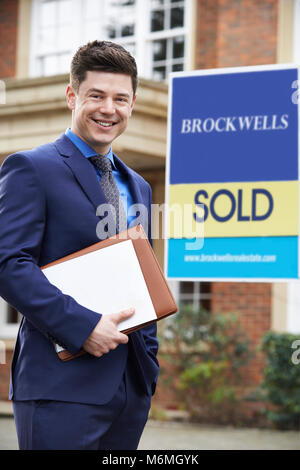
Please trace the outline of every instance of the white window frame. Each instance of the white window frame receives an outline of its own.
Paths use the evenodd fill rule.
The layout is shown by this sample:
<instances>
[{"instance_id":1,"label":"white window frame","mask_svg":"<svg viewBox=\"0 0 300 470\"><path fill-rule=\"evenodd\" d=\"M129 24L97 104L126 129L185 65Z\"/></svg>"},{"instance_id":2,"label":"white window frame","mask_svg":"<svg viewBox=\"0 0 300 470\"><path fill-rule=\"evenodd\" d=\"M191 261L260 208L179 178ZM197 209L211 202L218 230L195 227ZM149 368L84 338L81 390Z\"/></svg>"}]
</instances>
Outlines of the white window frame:
<instances>
[{"instance_id":1,"label":"white window frame","mask_svg":"<svg viewBox=\"0 0 300 470\"><path fill-rule=\"evenodd\" d=\"M135 56L138 67L139 76L150 79L152 78L152 69L151 42L160 39L166 39L178 36L185 36L185 44L184 70L191 68L192 62L191 33L192 29L191 26L195 20L192 13L194 0L185 0L185 23L183 27L153 32L150 32L150 0L136 0L136 11L135 34L132 36L127 36L111 40L123 44L125 48L128 43L135 43ZM38 36L38 32L36 27L39 23L39 5L42 0L32 0L32 23L30 45L31 43L30 52L29 75L32 77L40 76L38 62L37 58L39 45ZM72 50L69 54L73 55L79 46L85 43L84 34L84 26L82 23L83 11L83 0L72 0L72 10L71 12L73 25L72 30ZM110 40L105 33L103 28L101 32L99 24L99 38L106 40ZM69 71L63 71L58 73L64 73Z\"/></svg>"},{"instance_id":2,"label":"white window frame","mask_svg":"<svg viewBox=\"0 0 300 470\"><path fill-rule=\"evenodd\" d=\"M188 52L190 48L189 39L189 25L191 21L191 0L185 0L185 12L184 25L183 27L166 30L151 32L150 29L150 18L151 12L150 8L146 8L146 10L140 14L139 18L144 17L146 18L146 24L149 28L148 32L142 31L138 40L138 44L140 44L140 54L137 54L138 63L143 75L146 78L152 78L152 58L150 61L151 53L151 43L156 40L163 39L170 39L179 36L185 36L185 45L184 68L186 71L189 67L189 60L190 58ZM140 30L142 30L143 26L142 22L138 22L140 26ZM145 2L139 2L143 4L145 9Z\"/></svg>"},{"instance_id":3,"label":"white window frame","mask_svg":"<svg viewBox=\"0 0 300 470\"><path fill-rule=\"evenodd\" d=\"M194 309L196 310L201 308L201 301L207 299L211 299L211 295L210 293L208 294L201 292L201 285L202 283L198 281L188 281L192 283L193 283L193 292L191 293L181 293L180 290L180 284L184 283L186 281L175 281L179 283L178 284L176 292L177 298L176 296L176 300L179 304L183 301L187 302L187 300L189 304L192 304Z\"/></svg>"},{"instance_id":4,"label":"white window frame","mask_svg":"<svg viewBox=\"0 0 300 470\"><path fill-rule=\"evenodd\" d=\"M39 22L39 17L40 13L39 8L41 0L32 0L32 24L30 42L30 50L29 73L29 77L35 77L40 76L39 69L38 61L37 59L38 55L39 43L38 32L36 26ZM70 51L71 56L81 44L81 38L83 31L81 23L81 17L82 13L81 10L82 4L81 0L73 0L72 10L71 10L70 14L72 17L73 22L72 33L72 41L73 47Z\"/></svg>"}]
</instances>

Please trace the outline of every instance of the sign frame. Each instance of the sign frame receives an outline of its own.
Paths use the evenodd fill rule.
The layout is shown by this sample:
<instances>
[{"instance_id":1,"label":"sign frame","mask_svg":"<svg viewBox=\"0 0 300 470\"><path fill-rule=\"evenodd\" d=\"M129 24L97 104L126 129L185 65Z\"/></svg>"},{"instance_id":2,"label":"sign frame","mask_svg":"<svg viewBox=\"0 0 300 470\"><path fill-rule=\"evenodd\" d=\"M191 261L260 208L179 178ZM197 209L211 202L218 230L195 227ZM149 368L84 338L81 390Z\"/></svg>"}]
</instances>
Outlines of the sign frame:
<instances>
[{"instance_id":1,"label":"sign frame","mask_svg":"<svg viewBox=\"0 0 300 470\"><path fill-rule=\"evenodd\" d=\"M274 277L201 277L185 277L187 276L177 277L169 276L168 271L168 262L169 250L168 245L169 241L168 234L168 223L169 225L168 214L164 218L164 225L163 229L164 237L164 266L165 276L168 281L219 282L259 282L274 283L295 282L300 281L300 64L292 63L287 63L283 64L274 64L247 66L232 67L205 69L180 72L172 72L169 76L168 99L167 128L166 163L165 180L165 202L167 209L169 206L170 179L171 153L171 129L173 86L173 78L181 78L215 75L229 74L249 72L270 71L293 69L297 69L298 73L298 101L297 105L298 117L298 183L299 187L298 194L298 206L299 210L298 227L298 261L298 278L294 277L288 278L284 277L280 278ZM204 245L205 243L205 233L204 235ZM293 90L291 87L291 95Z\"/></svg>"}]
</instances>

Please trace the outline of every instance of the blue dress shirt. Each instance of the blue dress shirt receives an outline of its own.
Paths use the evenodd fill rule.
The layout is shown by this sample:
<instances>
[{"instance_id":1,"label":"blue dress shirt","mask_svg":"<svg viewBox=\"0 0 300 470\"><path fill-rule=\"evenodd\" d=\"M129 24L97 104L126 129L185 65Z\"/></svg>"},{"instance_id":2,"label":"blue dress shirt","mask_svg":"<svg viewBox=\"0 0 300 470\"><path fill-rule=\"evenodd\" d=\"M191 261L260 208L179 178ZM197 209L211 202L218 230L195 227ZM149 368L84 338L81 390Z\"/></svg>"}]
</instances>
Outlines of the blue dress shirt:
<instances>
[{"instance_id":1,"label":"blue dress shirt","mask_svg":"<svg viewBox=\"0 0 300 470\"><path fill-rule=\"evenodd\" d=\"M111 160L113 173L116 183L118 187L123 204L127 212L127 221L128 225L136 216L128 216L129 207L134 204L134 202L128 186L128 181L126 177L121 173L117 169L114 162L114 158L111 146L110 149L106 156ZM87 159L98 154L97 152L78 136L68 128L65 133L66 135ZM101 178L101 171L93 165L95 169L99 182L100 182Z\"/></svg>"}]
</instances>

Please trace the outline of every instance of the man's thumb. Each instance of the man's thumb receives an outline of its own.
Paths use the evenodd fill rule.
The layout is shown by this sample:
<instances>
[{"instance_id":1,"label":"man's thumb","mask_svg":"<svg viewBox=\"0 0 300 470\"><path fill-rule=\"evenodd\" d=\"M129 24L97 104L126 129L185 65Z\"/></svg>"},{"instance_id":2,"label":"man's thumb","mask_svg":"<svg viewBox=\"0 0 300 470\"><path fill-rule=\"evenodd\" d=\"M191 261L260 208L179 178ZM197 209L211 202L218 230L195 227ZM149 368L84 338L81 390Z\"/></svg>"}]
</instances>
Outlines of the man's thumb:
<instances>
[{"instance_id":1,"label":"man's thumb","mask_svg":"<svg viewBox=\"0 0 300 470\"><path fill-rule=\"evenodd\" d=\"M117 324L126 319L131 317L135 311L135 309L133 308L128 308L130 309L123 310L115 314L114 315L114 320Z\"/></svg>"}]
</instances>

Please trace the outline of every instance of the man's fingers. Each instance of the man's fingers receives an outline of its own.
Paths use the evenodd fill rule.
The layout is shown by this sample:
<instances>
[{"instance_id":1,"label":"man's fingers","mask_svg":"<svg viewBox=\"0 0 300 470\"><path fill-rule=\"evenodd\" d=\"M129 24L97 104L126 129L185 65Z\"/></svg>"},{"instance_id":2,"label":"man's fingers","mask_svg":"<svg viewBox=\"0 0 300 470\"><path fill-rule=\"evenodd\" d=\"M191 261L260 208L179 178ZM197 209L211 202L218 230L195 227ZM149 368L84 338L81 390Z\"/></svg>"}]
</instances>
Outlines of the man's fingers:
<instances>
[{"instance_id":1,"label":"man's fingers","mask_svg":"<svg viewBox=\"0 0 300 470\"><path fill-rule=\"evenodd\" d=\"M127 344L129 340L128 336L126 334L120 333L118 340L119 344Z\"/></svg>"},{"instance_id":2,"label":"man's fingers","mask_svg":"<svg viewBox=\"0 0 300 470\"><path fill-rule=\"evenodd\" d=\"M135 310L134 308L130 308L119 312L117 313L112 314L113 321L117 324L129 318L134 314Z\"/></svg>"},{"instance_id":3,"label":"man's fingers","mask_svg":"<svg viewBox=\"0 0 300 470\"><path fill-rule=\"evenodd\" d=\"M89 337L85 341L83 346L85 350L96 357L100 357L104 354L108 353L110 350L114 350L120 344L127 344L129 339L127 335L120 332L117 327L119 323L129 318L134 314L135 310L134 307L117 313L103 315L95 328Z\"/></svg>"}]
</instances>

